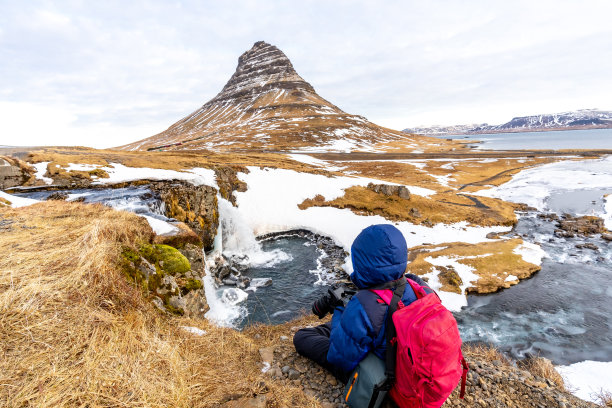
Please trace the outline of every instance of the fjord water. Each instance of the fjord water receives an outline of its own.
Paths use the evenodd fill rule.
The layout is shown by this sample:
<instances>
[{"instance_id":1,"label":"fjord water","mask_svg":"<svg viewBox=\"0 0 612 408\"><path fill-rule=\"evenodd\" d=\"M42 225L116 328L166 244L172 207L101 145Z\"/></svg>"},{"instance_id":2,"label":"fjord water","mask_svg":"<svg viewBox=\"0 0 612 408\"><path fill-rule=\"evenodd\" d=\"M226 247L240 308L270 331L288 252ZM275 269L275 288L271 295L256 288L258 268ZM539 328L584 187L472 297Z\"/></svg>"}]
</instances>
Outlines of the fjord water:
<instances>
[{"instance_id":1,"label":"fjord water","mask_svg":"<svg viewBox=\"0 0 612 408\"><path fill-rule=\"evenodd\" d=\"M545 150L576 149L612 149L612 129L592 129L590 130L577 130L511 133L482 134L472 135L453 135L437 136L441 138L474 140L482 142L471 144L478 149L485 150Z\"/></svg>"}]
</instances>

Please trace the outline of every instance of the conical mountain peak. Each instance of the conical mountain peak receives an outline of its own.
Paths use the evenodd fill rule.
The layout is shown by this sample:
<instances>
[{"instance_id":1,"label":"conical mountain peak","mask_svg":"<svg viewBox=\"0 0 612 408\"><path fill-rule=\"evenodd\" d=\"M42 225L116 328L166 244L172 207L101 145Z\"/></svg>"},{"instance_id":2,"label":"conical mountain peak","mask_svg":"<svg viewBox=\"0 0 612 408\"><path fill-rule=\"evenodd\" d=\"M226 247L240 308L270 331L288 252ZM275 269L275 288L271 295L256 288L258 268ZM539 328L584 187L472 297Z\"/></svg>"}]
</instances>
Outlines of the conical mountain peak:
<instances>
[{"instance_id":1,"label":"conical mountain peak","mask_svg":"<svg viewBox=\"0 0 612 408\"><path fill-rule=\"evenodd\" d=\"M272 89L283 89L287 90L300 89L310 92L314 92L313 88L298 75L288 57L277 47L260 40L254 44L252 48L241 55L238 60L238 65L235 72L223 89L210 103L220 102L229 99L235 99L248 98L263 93Z\"/></svg>"},{"instance_id":2,"label":"conical mountain peak","mask_svg":"<svg viewBox=\"0 0 612 408\"><path fill-rule=\"evenodd\" d=\"M236 70L219 94L194 112L171 126L163 132L143 140L121 147L130 150L196 150L203 149L226 150L326 150L330 151L371 150L374 144L409 138L406 134L377 126L362 117L348 114L318 95L312 86L298 75L289 59L279 48L260 40L239 57Z\"/></svg>"}]
</instances>

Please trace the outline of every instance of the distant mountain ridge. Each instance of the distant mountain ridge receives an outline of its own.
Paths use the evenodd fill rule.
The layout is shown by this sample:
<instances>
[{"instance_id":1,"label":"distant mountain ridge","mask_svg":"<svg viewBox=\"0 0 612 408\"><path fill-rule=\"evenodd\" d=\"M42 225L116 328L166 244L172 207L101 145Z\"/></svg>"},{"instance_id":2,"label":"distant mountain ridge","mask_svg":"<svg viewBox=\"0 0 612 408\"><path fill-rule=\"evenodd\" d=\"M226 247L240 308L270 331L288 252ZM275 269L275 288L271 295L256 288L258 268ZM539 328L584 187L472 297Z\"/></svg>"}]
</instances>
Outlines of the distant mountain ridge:
<instances>
[{"instance_id":1,"label":"distant mountain ridge","mask_svg":"<svg viewBox=\"0 0 612 408\"><path fill-rule=\"evenodd\" d=\"M506 123L500 125L478 124L446 126L440 126L409 128L402 130L407 133L413 133L426 135L461 134L473 134L515 132L543 131L556 130L583 129L612 128L612 111L603 111L595 109L585 109L576 111L550 114L516 117Z\"/></svg>"},{"instance_id":2,"label":"distant mountain ridge","mask_svg":"<svg viewBox=\"0 0 612 408\"><path fill-rule=\"evenodd\" d=\"M371 150L372 146L378 143L392 142L400 140L410 146L411 142L420 137L375 125L362 116L348 114L318 95L312 86L298 75L289 59L280 49L260 40L239 57L237 69L218 95L189 115L170 126L167 130L143 140L119 147L125 150L198 150L202 149L223 150L300 150L304 151L322 149L328 151Z\"/></svg>"}]
</instances>

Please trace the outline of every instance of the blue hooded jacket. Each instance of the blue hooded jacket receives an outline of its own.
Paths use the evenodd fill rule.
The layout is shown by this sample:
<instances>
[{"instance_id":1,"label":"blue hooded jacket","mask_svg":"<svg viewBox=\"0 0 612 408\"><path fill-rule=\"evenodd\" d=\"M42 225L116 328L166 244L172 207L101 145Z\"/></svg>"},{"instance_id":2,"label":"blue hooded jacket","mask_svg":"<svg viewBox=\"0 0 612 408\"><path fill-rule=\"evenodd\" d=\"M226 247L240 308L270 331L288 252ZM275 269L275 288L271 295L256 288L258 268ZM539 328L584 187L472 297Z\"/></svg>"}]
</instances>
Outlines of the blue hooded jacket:
<instances>
[{"instance_id":1,"label":"blue hooded jacket","mask_svg":"<svg viewBox=\"0 0 612 408\"><path fill-rule=\"evenodd\" d=\"M379 302L379 296L368 290L361 290L399 279L404 274L407 264L407 244L401 232L392 225L381 224L367 227L357 236L351 248L351 254L354 271L350 278L360 290L349 302L346 307L337 307L334 312L330 337L330 345L327 357L329 362L347 372L351 372L371 350L381 359L385 358L386 343L385 336L385 322L388 305ZM408 284L401 300L406 306L417 299L413 291ZM423 281L416 277L409 276L423 286Z\"/></svg>"}]
</instances>

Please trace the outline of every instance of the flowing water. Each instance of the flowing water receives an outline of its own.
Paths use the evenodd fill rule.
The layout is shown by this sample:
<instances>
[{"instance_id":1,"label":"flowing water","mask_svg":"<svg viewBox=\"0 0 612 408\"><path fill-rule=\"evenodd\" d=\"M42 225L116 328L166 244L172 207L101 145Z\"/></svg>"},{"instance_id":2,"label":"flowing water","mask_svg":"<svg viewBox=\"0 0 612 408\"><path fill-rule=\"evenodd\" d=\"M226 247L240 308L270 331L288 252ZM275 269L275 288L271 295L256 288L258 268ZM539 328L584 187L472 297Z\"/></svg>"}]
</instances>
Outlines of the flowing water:
<instances>
[{"instance_id":1,"label":"flowing water","mask_svg":"<svg viewBox=\"0 0 612 408\"><path fill-rule=\"evenodd\" d=\"M468 306L456 315L464 341L482 341L492 343L516 358L522 358L529 354L538 354L548 358L557 364L569 364L585 360L612 361L612 294L612 244L595 235L591 237L559 238L554 236L555 222L537 217L536 213L522 214L515 229L526 241L538 243L547 254L542 263L542 270L533 277L501 292L489 295L468 296ZM586 214L602 211L602 189L552 193L547 203L547 207L559 213ZM597 245L597 250L575 247L584 243Z\"/></svg>"},{"instance_id":2,"label":"flowing water","mask_svg":"<svg viewBox=\"0 0 612 408\"><path fill-rule=\"evenodd\" d=\"M141 215L145 215L154 218L165 221L169 221L169 219L163 215L165 208L164 203L146 187L131 187L111 189L79 189L47 191L27 191L15 193L13 195L39 200L45 200L50 196L57 193L62 193L68 195L67 201L82 200L87 203L102 203L116 209L128 211Z\"/></svg>"},{"instance_id":3,"label":"flowing water","mask_svg":"<svg viewBox=\"0 0 612 408\"><path fill-rule=\"evenodd\" d=\"M468 306L456 315L464 341L490 342L518 359L529 353L547 357L557 364L568 364L584 360L612 361L612 284L612 243L604 241L598 236L589 238L554 238L555 223L538 217L536 213L525 213L514 230L527 241L540 244L549 256L543 260L542 270L529 280L495 294L468 297ZM219 199L221 225L216 251L230 256L243 255L248 268L243 274L253 281L247 290L224 286L216 287L210 276L205 278L205 287L211 310L208 317L222 324L240 328L256 322L276 324L289 320L304 312L309 313L313 301L326 292L331 276L321 265L321 259L327 255L308 237L289 234L258 241L234 207L224 200ZM131 187L123 189L67 190L70 200L82 197L87 202L101 202L116 208L169 221L163 214L163 203L145 187ZM588 214L592 212L601 213L603 204L601 197L609 190L592 189L579 191L556 191L547 200L547 208L558 213ZM30 192L17 195L43 200L54 192ZM581 243L594 243L598 250L576 248Z\"/></svg>"}]
</instances>

